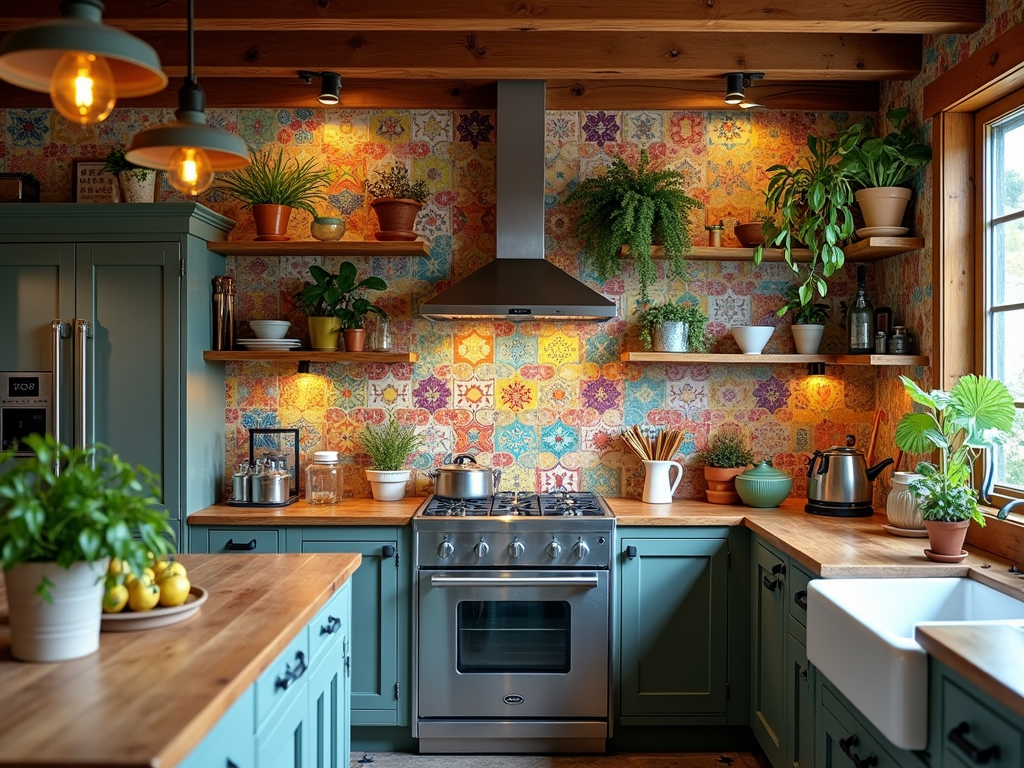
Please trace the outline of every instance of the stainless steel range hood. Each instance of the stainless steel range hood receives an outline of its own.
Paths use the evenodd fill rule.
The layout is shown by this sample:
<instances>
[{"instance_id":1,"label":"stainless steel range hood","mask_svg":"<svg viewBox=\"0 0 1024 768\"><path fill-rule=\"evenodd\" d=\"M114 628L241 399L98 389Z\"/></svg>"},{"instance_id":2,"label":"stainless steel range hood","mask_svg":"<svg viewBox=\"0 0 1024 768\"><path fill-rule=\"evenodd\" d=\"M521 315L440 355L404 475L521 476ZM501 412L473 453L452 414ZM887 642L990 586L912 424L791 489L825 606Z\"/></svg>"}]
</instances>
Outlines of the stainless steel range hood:
<instances>
[{"instance_id":1,"label":"stainless steel range hood","mask_svg":"<svg viewBox=\"0 0 1024 768\"><path fill-rule=\"evenodd\" d=\"M421 315L433 320L484 318L514 320L538 319L551 320L574 319L604 321L616 316L616 306L613 302L544 259L544 220L545 83L541 81L499 81L497 85L497 210L496 233L497 258L421 305Z\"/></svg>"}]
</instances>

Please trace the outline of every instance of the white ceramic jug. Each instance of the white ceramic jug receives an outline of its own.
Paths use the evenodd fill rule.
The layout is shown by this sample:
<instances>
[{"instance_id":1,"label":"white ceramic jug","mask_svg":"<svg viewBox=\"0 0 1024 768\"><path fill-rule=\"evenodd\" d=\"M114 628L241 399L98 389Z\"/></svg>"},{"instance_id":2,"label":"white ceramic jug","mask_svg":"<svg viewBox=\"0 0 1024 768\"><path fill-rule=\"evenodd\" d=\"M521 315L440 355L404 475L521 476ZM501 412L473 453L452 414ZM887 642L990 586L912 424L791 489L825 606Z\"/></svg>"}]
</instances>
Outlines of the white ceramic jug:
<instances>
[{"instance_id":1,"label":"white ceramic jug","mask_svg":"<svg viewBox=\"0 0 1024 768\"><path fill-rule=\"evenodd\" d=\"M671 503L673 494L681 479L683 472L682 464L675 461L664 461L644 460L646 474L642 498L642 502L656 504ZM674 480L670 479L673 466L677 470Z\"/></svg>"},{"instance_id":2,"label":"white ceramic jug","mask_svg":"<svg viewBox=\"0 0 1024 768\"><path fill-rule=\"evenodd\" d=\"M890 525L900 529L913 530L923 530L924 526L918 506L918 502L909 488L910 483L921 478L921 474L909 472L894 472L892 476L892 487L886 501L886 511Z\"/></svg>"}]
</instances>

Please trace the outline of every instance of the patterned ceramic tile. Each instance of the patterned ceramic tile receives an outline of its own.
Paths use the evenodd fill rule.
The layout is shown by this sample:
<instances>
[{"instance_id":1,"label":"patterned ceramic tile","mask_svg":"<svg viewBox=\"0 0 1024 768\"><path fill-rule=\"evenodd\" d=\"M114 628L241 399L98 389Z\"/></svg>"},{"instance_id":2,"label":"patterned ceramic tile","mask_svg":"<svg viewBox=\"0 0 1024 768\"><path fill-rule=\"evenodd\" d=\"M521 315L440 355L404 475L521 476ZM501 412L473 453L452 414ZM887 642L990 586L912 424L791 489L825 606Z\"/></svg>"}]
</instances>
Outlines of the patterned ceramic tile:
<instances>
[{"instance_id":1,"label":"patterned ceramic tile","mask_svg":"<svg viewBox=\"0 0 1024 768\"><path fill-rule=\"evenodd\" d=\"M538 404L538 382L525 380L518 376L508 379L499 379L496 383L495 407L499 410L506 411L517 414L523 411L535 409Z\"/></svg>"},{"instance_id":2,"label":"patterned ceramic tile","mask_svg":"<svg viewBox=\"0 0 1024 768\"><path fill-rule=\"evenodd\" d=\"M412 405L412 386L410 382L398 380L390 373L382 379L367 382L367 403L370 408L382 408L388 411L392 411L398 408L406 408Z\"/></svg>"},{"instance_id":3,"label":"patterned ceramic tile","mask_svg":"<svg viewBox=\"0 0 1024 768\"><path fill-rule=\"evenodd\" d=\"M561 490L572 491L582 490L580 483L580 471L569 469L559 466L550 469L538 470L537 475L538 491L547 493Z\"/></svg>"},{"instance_id":4,"label":"patterned ceramic tile","mask_svg":"<svg viewBox=\"0 0 1024 768\"><path fill-rule=\"evenodd\" d=\"M544 336L539 339L539 361L557 366L567 363L579 363L580 347L579 338L572 338L560 332L548 336Z\"/></svg>"}]
</instances>

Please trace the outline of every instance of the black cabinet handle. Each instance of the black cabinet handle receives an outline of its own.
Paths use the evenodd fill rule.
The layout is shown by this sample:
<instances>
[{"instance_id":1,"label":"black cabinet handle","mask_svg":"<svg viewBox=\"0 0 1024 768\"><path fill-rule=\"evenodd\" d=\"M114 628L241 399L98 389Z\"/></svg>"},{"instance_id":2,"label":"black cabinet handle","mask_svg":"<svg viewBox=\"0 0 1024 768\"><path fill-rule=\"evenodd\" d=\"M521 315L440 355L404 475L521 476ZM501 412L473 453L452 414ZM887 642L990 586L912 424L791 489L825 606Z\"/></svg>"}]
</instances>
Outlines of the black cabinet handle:
<instances>
[{"instance_id":1,"label":"black cabinet handle","mask_svg":"<svg viewBox=\"0 0 1024 768\"><path fill-rule=\"evenodd\" d=\"M227 758L226 761L226 767L224 768L239 768L237 764L229 758Z\"/></svg>"},{"instance_id":2,"label":"black cabinet handle","mask_svg":"<svg viewBox=\"0 0 1024 768\"><path fill-rule=\"evenodd\" d=\"M763 583L764 587L770 591L774 591L778 587L779 583L779 579L771 580L767 575L763 577Z\"/></svg>"},{"instance_id":3,"label":"black cabinet handle","mask_svg":"<svg viewBox=\"0 0 1024 768\"><path fill-rule=\"evenodd\" d=\"M854 734L847 738L839 740L840 749L849 757L857 768L870 768L878 764L877 756L873 754L868 755L866 758L862 758L851 750L857 745L859 740L857 736Z\"/></svg>"},{"instance_id":4,"label":"black cabinet handle","mask_svg":"<svg viewBox=\"0 0 1024 768\"><path fill-rule=\"evenodd\" d=\"M987 764L991 759L1000 757L1000 751L998 745L994 745L984 748L977 747L966 738L966 734L970 732L970 726L965 720L949 731L948 738L959 750L963 752L972 763L979 765Z\"/></svg>"},{"instance_id":5,"label":"black cabinet handle","mask_svg":"<svg viewBox=\"0 0 1024 768\"><path fill-rule=\"evenodd\" d=\"M287 666L284 675L275 679L275 690L287 690L293 682L297 681L307 670L307 666L304 654L300 651L295 654L297 662L295 667Z\"/></svg>"},{"instance_id":6,"label":"black cabinet handle","mask_svg":"<svg viewBox=\"0 0 1024 768\"><path fill-rule=\"evenodd\" d=\"M636 546L630 545L626 547L626 557L629 559L635 559L637 556L637 550Z\"/></svg>"},{"instance_id":7,"label":"black cabinet handle","mask_svg":"<svg viewBox=\"0 0 1024 768\"><path fill-rule=\"evenodd\" d=\"M320 635L328 635L333 634L339 630L341 626L341 621L339 617L329 616L327 625L321 627Z\"/></svg>"},{"instance_id":8,"label":"black cabinet handle","mask_svg":"<svg viewBox=\"0 0 1024 768\"><path fill-rule=\"evenodd\" d=\"M255 550L257 545L257 540L254 538L247 543L235 543L232 538L227 541L224 547L225 550L236 551L248 551Z\"/></svg>"},{"instance_id":9,"label":"black cabinet handle","mask_svg":"<svg viewBox=\"0 0 1024 768\"><path fill-rule=\"evenodd\" d=\"M801 590L796 593L794 597L794 601L798 607L799 607L803 610L807 610L807 590Z\"/></svg>"},{"instance_id":10,"label":"black cabinet handle","mask_svg":"<svg viewBox=\"0 0 1024 768\"><path fill-rule=\"evenodd\" d=\"M394 557L396 549L394 545L387 544L383 546L383 558L386 559Z\"/></svg>"}]
</instances>

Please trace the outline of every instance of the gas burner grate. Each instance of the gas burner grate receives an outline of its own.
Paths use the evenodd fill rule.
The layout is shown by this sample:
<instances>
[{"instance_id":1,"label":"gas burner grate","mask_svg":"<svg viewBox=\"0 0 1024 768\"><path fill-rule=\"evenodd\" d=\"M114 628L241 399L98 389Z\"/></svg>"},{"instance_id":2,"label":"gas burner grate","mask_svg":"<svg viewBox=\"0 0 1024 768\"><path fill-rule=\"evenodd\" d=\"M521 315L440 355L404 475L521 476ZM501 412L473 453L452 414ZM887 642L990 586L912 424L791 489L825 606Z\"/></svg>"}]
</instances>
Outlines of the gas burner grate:
<instances>
[{"instance_id":1,"label":"gas burner grate","mask_svg":"<svg viewBox=\"0 0 1024 768\"><path fill-rule=\"evenodd\" d=\"M477 516L484 516L488 515L491 503L491 498L475 499L456 499L434 496L422 513L425 516L449 516L454 517Z\"/></svg>"},{"instance_id":2,"label":"gas burner grate","mask_svg":"<svg viewBox=\"0 0 1024 768\"><path fill-rule=\"evenodd\" d=\"M545 516L561 516L565 517L588 516L604 516L605 513L592 492L582 492L559 491L540 495L541 514Z\"/></svg>"},{"instance_id":3,"label":"gas burner grate","mask_svg":"<svg viewBox=\"0 0 1024 768\"><path fill-rule=\"evenodd\" d=\"M538 495L514 491L498 492L492 497L491 516L538 516L542 514Z\"/></svg>"}]
</instances>

